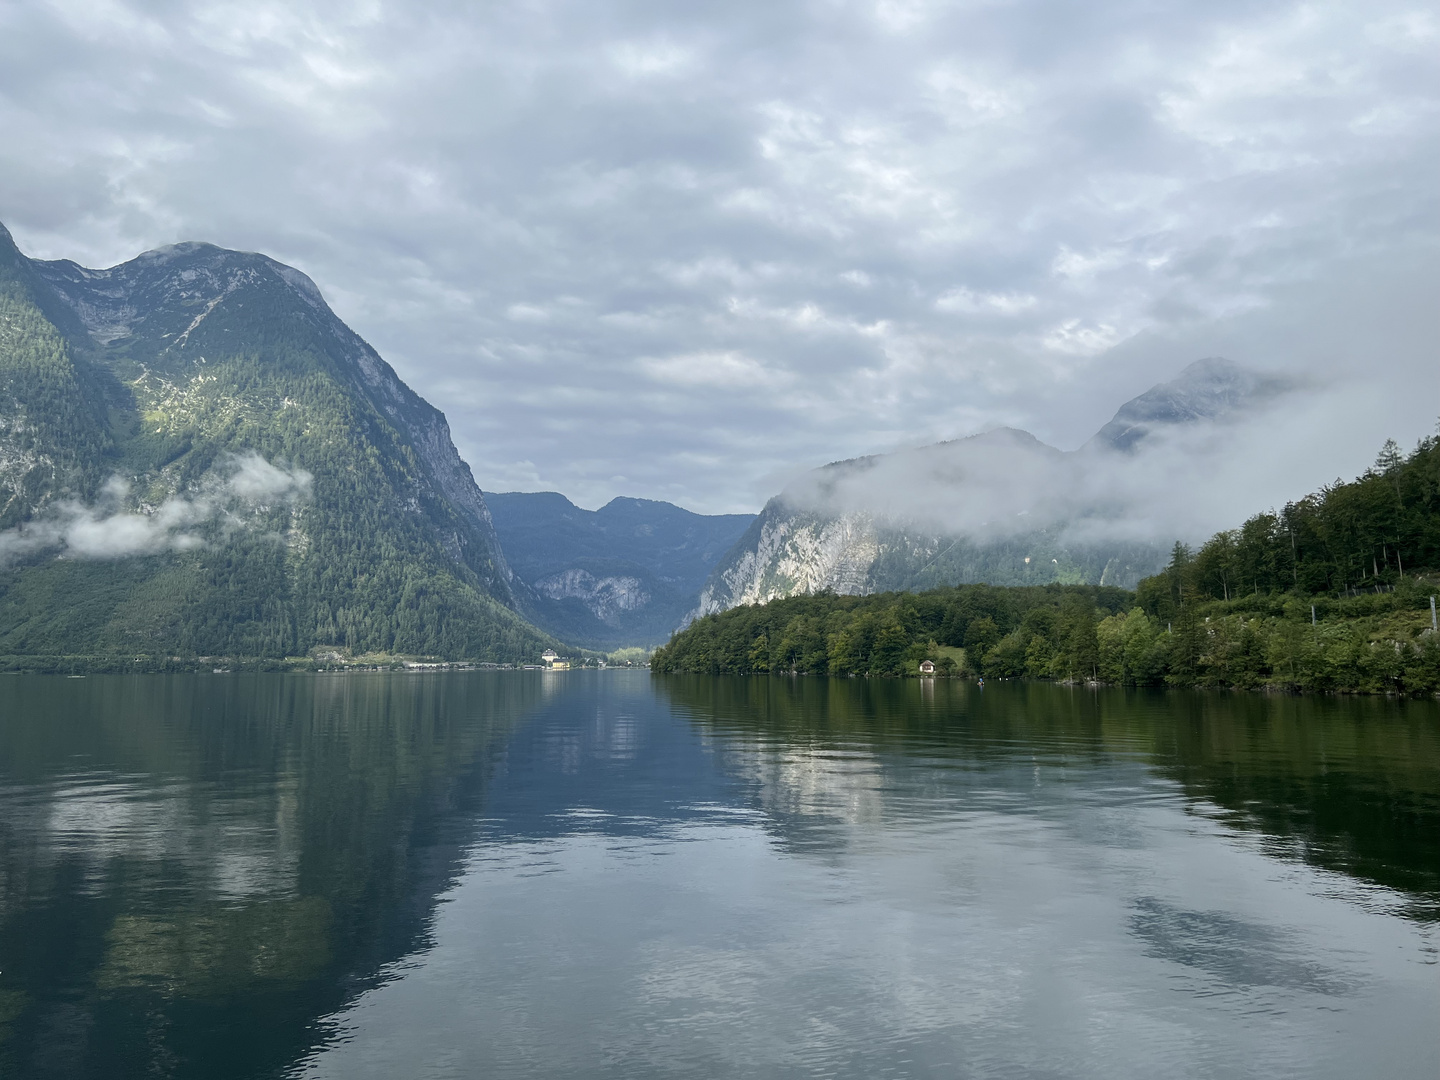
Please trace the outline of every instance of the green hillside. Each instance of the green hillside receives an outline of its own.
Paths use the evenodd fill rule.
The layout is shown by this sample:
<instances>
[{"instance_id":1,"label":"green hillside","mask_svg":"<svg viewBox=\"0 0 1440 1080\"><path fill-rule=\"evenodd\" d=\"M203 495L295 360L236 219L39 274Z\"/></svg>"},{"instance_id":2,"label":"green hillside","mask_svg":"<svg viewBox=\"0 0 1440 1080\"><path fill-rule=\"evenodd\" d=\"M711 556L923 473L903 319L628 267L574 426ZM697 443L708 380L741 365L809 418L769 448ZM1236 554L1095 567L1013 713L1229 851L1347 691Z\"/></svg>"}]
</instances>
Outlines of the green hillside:
<instances>
[{"instance_id":1,"label":"green hillside","mask_svg":"<svg viewBox=\"0 0 1440 1080\"><path fill-rule=\"evenodd\" d=\"M193 244L150 253L106 272L27 260L0 227L0 656L8 667L43 666L67 655L168 665L199 657L278 658L326 648L497 661L528 660L552 642L513 611L509 576L479 490L451 444L445 418L406 387L373 351L336 318L304 275L260 256Z\"/></svg>"}]
</instances>

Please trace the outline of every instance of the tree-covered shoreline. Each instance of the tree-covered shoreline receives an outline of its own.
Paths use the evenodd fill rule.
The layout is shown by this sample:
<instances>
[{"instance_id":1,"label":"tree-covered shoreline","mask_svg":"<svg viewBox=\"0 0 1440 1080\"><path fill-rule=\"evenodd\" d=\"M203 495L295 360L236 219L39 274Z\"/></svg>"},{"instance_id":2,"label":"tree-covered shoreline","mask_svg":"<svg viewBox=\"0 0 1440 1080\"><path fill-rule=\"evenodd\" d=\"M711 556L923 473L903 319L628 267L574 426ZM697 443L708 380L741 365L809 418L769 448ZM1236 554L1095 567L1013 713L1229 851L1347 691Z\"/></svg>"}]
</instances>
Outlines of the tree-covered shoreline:
<instances>
[{"instance_id":1,"label":"tree-covered shoreline","mask_svg":"<svg viewBox=\"0 0 1440 1080\"><path fill-rule=\"evenodd\" d=\"M659 672L913 675L929 659L940 675L1043 679L1139 686L1189 686L1364 693L1432 694L1440 691L1440 636L1433 627L1431 599L1440 589L1440 439L1425 438L1407 458L1388 442L1374 468L1350 483L1338 482L1278 512L1257 515L1239 529L1217 534L1194 552L1177 543L1166 571L1141 581L1136 591L1080 586L1018 588L966 585L923 592L849 596L820 594L737 608L698 620L653 656L652 669Z\"/></svg>"}]
</instances>

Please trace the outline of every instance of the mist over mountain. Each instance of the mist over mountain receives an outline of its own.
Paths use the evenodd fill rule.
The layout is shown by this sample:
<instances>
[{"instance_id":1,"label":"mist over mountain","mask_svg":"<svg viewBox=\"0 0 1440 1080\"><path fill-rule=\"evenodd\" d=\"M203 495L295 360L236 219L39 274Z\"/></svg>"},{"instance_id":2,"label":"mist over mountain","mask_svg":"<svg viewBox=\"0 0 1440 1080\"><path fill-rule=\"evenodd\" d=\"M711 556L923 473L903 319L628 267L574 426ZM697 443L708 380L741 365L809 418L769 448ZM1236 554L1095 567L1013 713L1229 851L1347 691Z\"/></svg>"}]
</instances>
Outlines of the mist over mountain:
<instances>
[{"instance_id":1,"label":"mist over mountain","mask_svg":"<svg viewBox=\"0 0 1440 1080\"><path fill-rule=\"evenodd\" d=\"M1249 370L1221 358L1206 358L1121 406L1112 420L1076 451L1064 452L1021 430L1002 428L960 440L834 463L801 476L770 502L705 584L695 614L827 589L842 593L913 590L970 582L1010 585L1089 583L1130 587L1162 566L1174 538L1196 531L1193 510L1203 504L1201 476L1208 468L1214 480L1224 480L1214 443L1235 443L1236 435L1295 387L1291 382Z\"/></svg>"},{"instance_id":2,"label":"mist over mountain","mask_svg":"<svg viewBox=\"0 0 1440 1080\"><path fill-rule=\"evenodd\" d=\"M754 519L755 514L699 515L662 501L618 497L594 512L579 508L558 492L485 494L498 536L515 576L517 592L524 592L523 609L538 625L570 643L597 648L663 643L693 606L709 572Z\"/></svg>"},{"instance_id":3,"label":"mist over mountain","mask_svg":"<svg viewBox=\"0 0 1440 1080\"><path fill-rule=\"evenodd\" d=\"M302 654L316 647L511 660L535 654L550 640L517 615L512 580L481 493L453 445L444 416L407 387L377 353L335 316L306 275L263 256L191 242L153 251L108 270L27 259L0 226L0 655L279 656Z\"/></svg>"}]
</instances>

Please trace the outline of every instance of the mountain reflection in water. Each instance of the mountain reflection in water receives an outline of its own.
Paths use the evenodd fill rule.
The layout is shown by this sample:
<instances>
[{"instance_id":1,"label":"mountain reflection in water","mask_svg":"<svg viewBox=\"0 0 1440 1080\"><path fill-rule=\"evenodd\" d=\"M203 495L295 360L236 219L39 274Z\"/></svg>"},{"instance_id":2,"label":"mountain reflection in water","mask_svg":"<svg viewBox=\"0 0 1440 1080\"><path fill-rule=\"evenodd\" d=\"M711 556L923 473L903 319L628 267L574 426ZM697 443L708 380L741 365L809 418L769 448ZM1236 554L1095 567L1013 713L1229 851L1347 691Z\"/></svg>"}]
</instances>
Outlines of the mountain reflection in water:
<instances>
[{"instance_id":1,"label":"mountain reflection in water","mask_svg":"<svg viewBox=\"0 0 1440 1080\"><path fill-rule=\"evenodd\" d=\"M416 677L9 677L0 738L0 1076L270 1076L312 1044L314 1021L373 983L383 966L419 946L436 899L453 881L491 766L514 725L543 700L536 681Z\"/></svg>"},{"instance_id":2,"label":"mountain reflection in water","mask_svg":"<svg viewBox=\"0 0 1440 1080\"><path fill-rule=\"evenodd\" d=\"M6 679L0 715L0 1075L7 1077L1054 1075L1433 1075L1440 1058L1429 1023L1440 998L1435 933L1440 905L1440 712L1433 703L1079 690L1051 686L908 680L660 677L616 672Z\"/></svg>"}]
</instances>

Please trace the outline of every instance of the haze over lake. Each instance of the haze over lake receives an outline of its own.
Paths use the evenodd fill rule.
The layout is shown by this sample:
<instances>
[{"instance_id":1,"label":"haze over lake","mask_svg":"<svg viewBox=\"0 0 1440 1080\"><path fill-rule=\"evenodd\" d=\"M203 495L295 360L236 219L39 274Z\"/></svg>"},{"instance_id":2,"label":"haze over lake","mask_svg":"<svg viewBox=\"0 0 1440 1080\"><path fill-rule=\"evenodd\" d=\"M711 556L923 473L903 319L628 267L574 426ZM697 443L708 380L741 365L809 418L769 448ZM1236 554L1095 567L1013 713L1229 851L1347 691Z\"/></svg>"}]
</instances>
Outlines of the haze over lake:
<instances>
[{"instance_id":1,"label":"haze over lake","mask_svg":"<svg viewBox=\"0 0 1440 1080\"><path fill-rule=\"evenodd\" d=\"M611 672L6 678L0 764L0 1075L22 1077L1198 1076L1431 1077L1440 1067L1434 1021L1440 1001L1440 711L1434 703L872 679L668 677Z\"/></svg>"}]
</instances>

